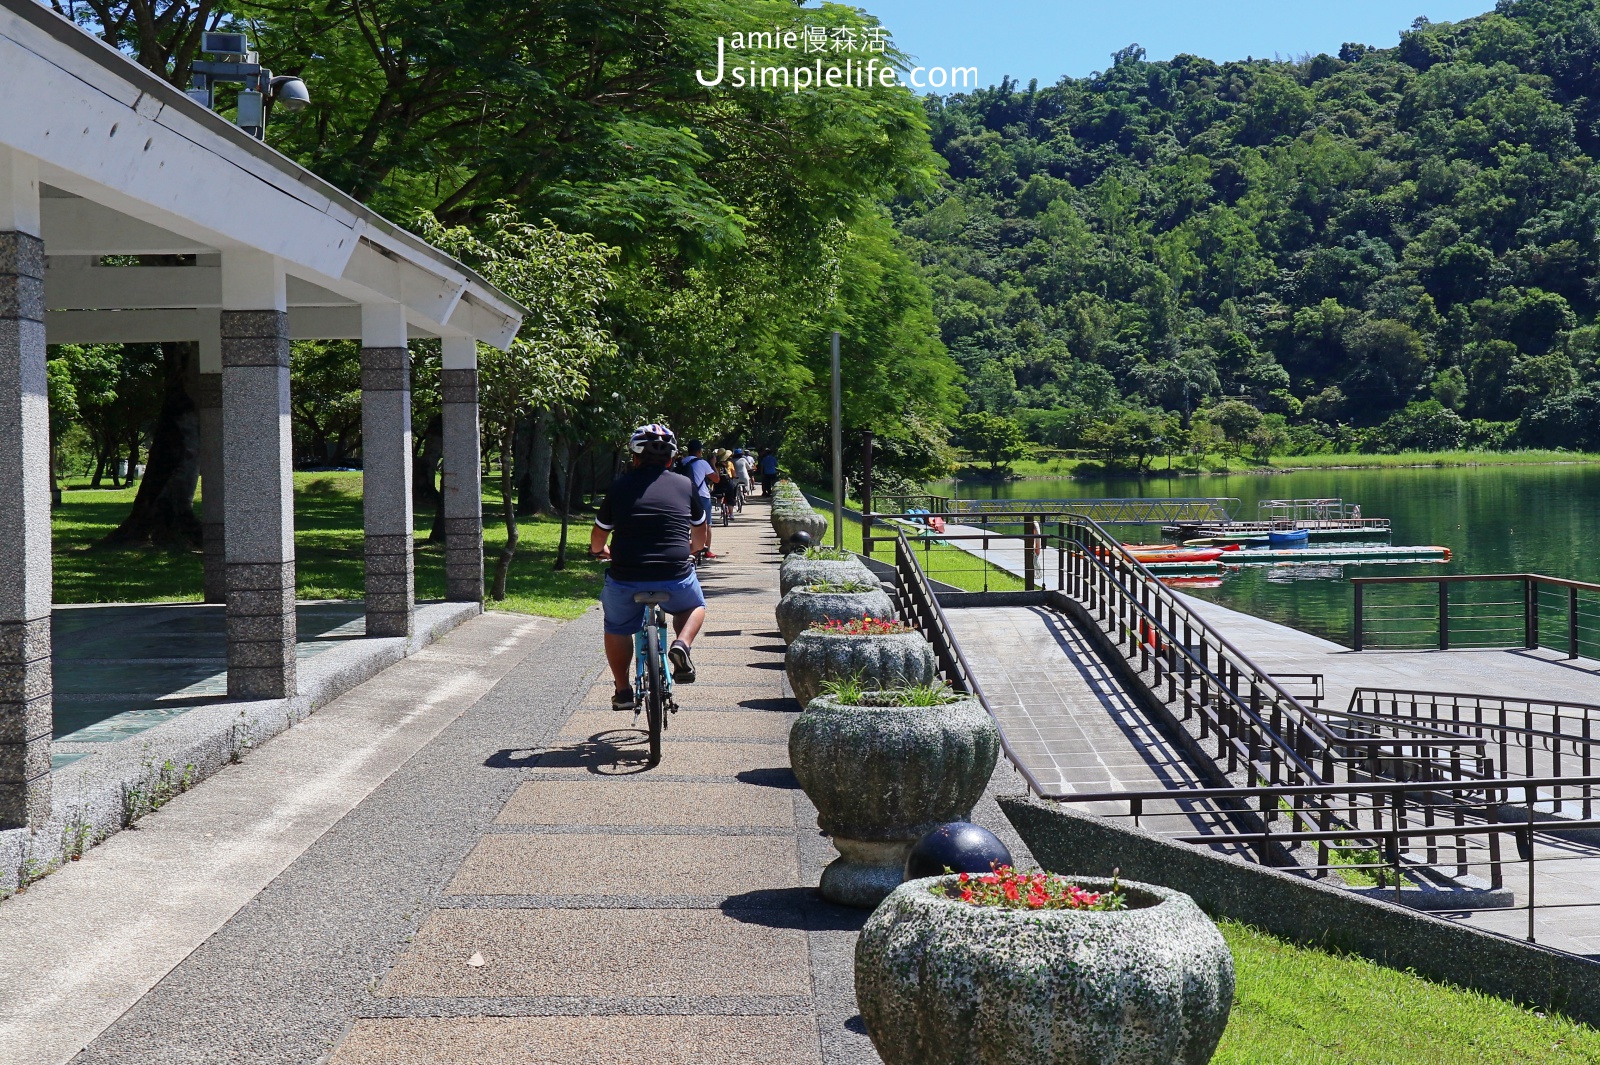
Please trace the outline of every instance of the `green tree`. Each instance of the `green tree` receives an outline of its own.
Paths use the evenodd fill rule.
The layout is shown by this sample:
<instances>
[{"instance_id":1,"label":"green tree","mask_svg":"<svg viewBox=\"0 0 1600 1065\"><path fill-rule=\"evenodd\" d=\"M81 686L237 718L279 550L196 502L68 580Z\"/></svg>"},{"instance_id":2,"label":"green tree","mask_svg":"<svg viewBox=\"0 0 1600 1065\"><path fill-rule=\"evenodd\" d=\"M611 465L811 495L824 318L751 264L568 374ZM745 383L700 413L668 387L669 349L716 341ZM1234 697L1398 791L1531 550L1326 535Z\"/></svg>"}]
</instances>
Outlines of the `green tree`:
<instances>
[{"instance_id":1,"label":"green tree","mask_svg":"<svg viewBox=\"0 0 1600 1065\"><path fill-rule=\"evenodd\" d=\"M1017 424L1009 418L983 411L978 411L961 416L956 437L958 445L989 464L989 473L997 478L1008 470L1011 463L1028 457L1032 450L1025 435Z\"/></svg>"},{"instance_id":2,"label":"green tree","mask_svg":"<svg viewBox=\"0 0 1600 1065\"><path fill-rule=\"evenodd\" d=\"M480 236L462 227L446 227L430 215L419 216L416 224L425 238L471 266L530 311L507 351L480 348L479 365L481 408L500 445L502 513L508 539L497 560L490 592L496 602L505 599L507 579L519 539L512 488L511 457L518 421L534 409L584 398L593 368L616 355L616 345L600 319L600 304L613 284L607 269L616 251L586 236L565 233L547 220L535 225L505 205L488 219L485 235Z\"/></svg>"},{"instance_id":3,"label":"green tree","mask_svg":"<svg viewBox=\"0 0 1600 1065\"><path fill-rule=\"evenodd\" d=\"M1230 399L1214 405L1205 412L1205 419L1223 433L1225 458L1237 458L1254 432L1263 424L1263 414L1254 407L1240 400Z\"/></svg>"}]
</instances>

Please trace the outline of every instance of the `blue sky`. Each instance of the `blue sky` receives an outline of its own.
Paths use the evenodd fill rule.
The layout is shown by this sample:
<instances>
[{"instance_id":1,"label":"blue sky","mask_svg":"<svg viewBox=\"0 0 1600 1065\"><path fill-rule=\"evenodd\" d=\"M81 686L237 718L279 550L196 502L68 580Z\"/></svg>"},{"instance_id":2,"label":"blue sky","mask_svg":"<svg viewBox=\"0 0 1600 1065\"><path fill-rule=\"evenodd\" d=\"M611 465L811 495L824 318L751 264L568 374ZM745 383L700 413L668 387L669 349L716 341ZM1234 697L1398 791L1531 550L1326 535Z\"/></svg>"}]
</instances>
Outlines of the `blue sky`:
<instances>
[{"instance_id":1,"label":"blue sky","mask_svg":"<svg viewBox=\"0 0 1600 1065\"><path fill-rule=\"evenodd\" d=\"M1419 14L1437 22L1456 20L1492 10L1493 0L1088 0L849 0L880 18L901 46L926 66L978 66L981 84L998 83L1003 75L1050 84L1065 74L1079 77L1108 66L1111 53L1135 41L1146 48L1149 59L1168 59L1183 51L1219 60L1336 52L1344 41L1389 47Z\"/></svg>"}]
</instances>

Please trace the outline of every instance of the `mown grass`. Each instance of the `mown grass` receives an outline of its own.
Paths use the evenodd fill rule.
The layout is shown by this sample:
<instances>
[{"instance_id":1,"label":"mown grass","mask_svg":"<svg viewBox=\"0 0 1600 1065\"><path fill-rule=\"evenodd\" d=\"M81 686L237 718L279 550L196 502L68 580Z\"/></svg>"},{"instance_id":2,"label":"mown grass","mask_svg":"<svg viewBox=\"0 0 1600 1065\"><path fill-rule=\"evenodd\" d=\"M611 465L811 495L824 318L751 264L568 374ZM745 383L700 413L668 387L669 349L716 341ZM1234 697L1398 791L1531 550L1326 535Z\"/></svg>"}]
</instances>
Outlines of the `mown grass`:
<instances>
[{"instance_id":1,"label":"mown grass","mask_svg":"<svg viewBox=\"0 0 1600 1065\"><path fill-rule=\"evenodd\" d=\"M1361 959L1296 946L1237 923L1224 921L1220 926L1236 960L1237 988L1231 1019L1212 1065L1439 1065L1600 1062L1600 1031L1475 992L1435 983Z\"/></svg>"},{"instance_id":2,"label":"mown grass","mask_svg":"<svg viewBox=\"0 0 1600 1065\"><path fill-rule=\"evenodd\" d=\"M1023 579L951 545L921 540L914 545L925 575L932 579L969 591L1004 591L1023 590ZM863 526L859 520L845 515L843 545L850 550L863 551ZM892 563L894 556L894 544L876 543L875 557ZM892 529L875 524L873 536L892 535ZM825 544L831 546L833 542L831 526L824 539ZM823 514L832 521L831 510L817 509ZM847 505L856 506L853 501L847 501Z\"/></svg>"},{"instance_id":3,"label":"mown grass","mask_svg":"<svg viewBox=\"0 0 1600 1065\"><path fill-rule=\"evenodd\" d=\"M1197 470L1191 457L1175 458L1170 471L1164 458L1156 458L1149 475L1153 477L1275 472L1337 468L1383 468L1590 463L1600 462L1599 454L1546 450L1486 451L1458 450L1391 454L1339 453L1273 457L1267 464L1247 458L1235 459L1225 463L1221 455L1208 455ZM1011 463L1013 476L1038 479L1067 478L1079 474L1097 476L1127 476L1123 473L1106 474L1101 464L1092 460L1067 458L1051 458L1042 460L1027 459Z\"/></svg>"},{"instance_id":4,"label":"mown grass","mask_svg":"<svg viewBox=\"0 0 1600 1065\"><path fill-rule=\"evenodd\" d=\"M69 485L61 506L53 514L56 603L198 601L202 594L202 564L200 551L103 547L98 542L127 515L135 490L90 490L81 484ZM345 599L363 596L362 480L360 472L294 474L298 598L305 599ZM570 526L567 569L557 572L551 568L561 527L558 520L522 518L518 523L520 546L510 572L506 600L488 605L494 609L564 618L577 617L598 599L604 567L587 559L589 520L577 515ZM444 597L443 547L425 542L434 518L431 508L417 511L416 594L419 600ZM489 574L507 536L498 517L499 496L494 485L485 484L485 540Z\"/></svg>"}]
</instances>

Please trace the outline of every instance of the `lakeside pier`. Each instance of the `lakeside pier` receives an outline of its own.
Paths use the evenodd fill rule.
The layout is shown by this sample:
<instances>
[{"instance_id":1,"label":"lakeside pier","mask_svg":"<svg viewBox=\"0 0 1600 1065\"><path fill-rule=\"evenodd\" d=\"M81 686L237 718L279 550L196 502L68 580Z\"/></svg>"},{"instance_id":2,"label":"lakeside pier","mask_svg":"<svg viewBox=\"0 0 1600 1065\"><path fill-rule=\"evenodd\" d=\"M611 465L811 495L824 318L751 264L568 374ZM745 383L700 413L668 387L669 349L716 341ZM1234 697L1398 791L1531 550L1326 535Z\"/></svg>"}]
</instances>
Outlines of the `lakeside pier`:
<instances>
[{"instance_id":1,"label":"lakeside pier","mask_svg":"<svg viewBox=\"0 0 1600 1065\"><path fill-rule=\"evenodd\" d=\"M936 602L917 616L937 615L949 663L978 692L1003 728L1007 753L1034 795L1216 851L1294 871L1351 892L1449 916L1451 921L1587 958L1600 957L1600 779L1594 772L1593 743L1600 738L1600 660L1577 654L1579 643L1543 639L1536 611L1539 579L1526 575L1531 621L1516 622L1516 646L1418 649L1355 650L1294 628L1179 593L1119 548L1097 523L1080 518L1057 529L1030 516L989 514L1010 529L950 523L937 537L901 522L893 539L901 583L915 566ZM1024 590L963 591L940 545L1022 579ZM1448 648L1449 597L1441 596L1440 643Z\"/></svg>"}]
</instances>

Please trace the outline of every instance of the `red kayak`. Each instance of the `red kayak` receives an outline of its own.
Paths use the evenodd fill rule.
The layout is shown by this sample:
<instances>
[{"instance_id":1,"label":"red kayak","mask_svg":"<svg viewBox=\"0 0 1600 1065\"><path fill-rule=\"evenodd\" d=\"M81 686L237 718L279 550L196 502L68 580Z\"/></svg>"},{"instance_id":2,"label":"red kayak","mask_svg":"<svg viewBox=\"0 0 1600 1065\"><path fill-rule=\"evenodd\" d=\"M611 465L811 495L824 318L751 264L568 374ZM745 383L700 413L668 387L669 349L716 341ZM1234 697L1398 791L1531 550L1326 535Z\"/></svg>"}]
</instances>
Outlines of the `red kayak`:
<instances>
[{"instance_id":1,"label":"red kayak","mask_svg":"<svg viewBox=\"0 0 1600 1065\"><path fill-rule=\"evenodd\" d=\"M1201 563L1217 561L1225 554L1222 548L1181 548L1162 545L1125 545L1124 550L1142 563Z\"/></svg>"}]
</instances>

